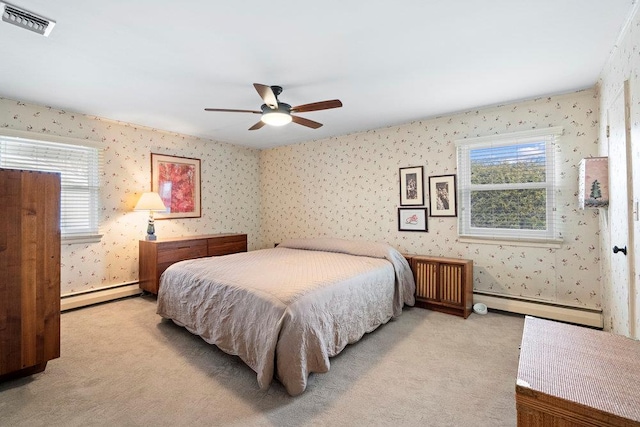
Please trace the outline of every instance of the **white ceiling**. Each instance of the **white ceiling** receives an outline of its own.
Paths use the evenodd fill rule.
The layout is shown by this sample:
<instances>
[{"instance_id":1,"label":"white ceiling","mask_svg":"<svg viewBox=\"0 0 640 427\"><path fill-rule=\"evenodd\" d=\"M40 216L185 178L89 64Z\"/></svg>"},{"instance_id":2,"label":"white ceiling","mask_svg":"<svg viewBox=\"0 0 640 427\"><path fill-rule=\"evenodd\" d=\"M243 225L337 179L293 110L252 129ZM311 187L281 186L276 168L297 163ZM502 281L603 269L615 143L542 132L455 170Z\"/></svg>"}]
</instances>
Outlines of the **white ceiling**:
<instances>
[{"instance_id":1,"label":"white ceiling","mask_svg":"<svg viewBox=\"0 0 640 427\"><path fill-rule=\"evenodd\" d=\"M208 1L109 0L104 2L60 0L9 0L15 5L58 21L48 39L0 21L0 96L250 147L265 148L373 129L478 107L593 87L632 8L633 0L371 0L367 1L327 0L311 2L278 0ZM283 85L281 101L295 105L337 98L343 102L344 108L299 114L325 125L316 131L293 123L281 128L265 127L256 131L248 131L260 115L203 111L204 107L258 110L262 102L251 84Z\"/></svg>"}]
</instances>

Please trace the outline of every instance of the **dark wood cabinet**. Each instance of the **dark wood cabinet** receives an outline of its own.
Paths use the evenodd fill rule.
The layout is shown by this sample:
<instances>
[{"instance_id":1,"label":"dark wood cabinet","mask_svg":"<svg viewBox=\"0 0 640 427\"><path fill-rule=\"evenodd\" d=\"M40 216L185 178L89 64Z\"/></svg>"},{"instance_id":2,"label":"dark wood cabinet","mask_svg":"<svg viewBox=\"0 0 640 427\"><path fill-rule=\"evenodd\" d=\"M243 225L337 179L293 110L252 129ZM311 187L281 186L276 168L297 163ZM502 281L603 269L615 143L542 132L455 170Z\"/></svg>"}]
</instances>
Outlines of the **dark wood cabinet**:
<instances>
[{"instance_id":1,"label":"dark wood cabinet","mask_svg":"<svg viewBox=\"0 0 640 427\"><path fill-rule=\"evenodd\" d=\"M48 361L60 357L60 256L61 252L60 213L60 174L50 173L0 169L0 381L44 371Z\"/></svg>"},{"instance_id":2,"label":"dark wood cabinet","mask_svg":"<svg viewBox=\"0 0 640 427\"><path fill-rule=\"evenodd\" d=\"M416 284L416 306L457 315L466 318L471 314L473 303L473 260L411 255L405 255L411 266Z\"/></svg>"},{"instance_id":3,"label":"dark wood cabinet","mask_svg":"<svg viewBox=\"0 0 640 427\"><path fill-rule=\"evenodd\" d=\"M247 234L214 234L208 235L168 238L152 241L140 240L139 245L139 285L141 289L154 294L158 294L160 276L169 266L177 262L190 259L212 256L218 256L247 251Z\"/></svg>"}]
</instances>

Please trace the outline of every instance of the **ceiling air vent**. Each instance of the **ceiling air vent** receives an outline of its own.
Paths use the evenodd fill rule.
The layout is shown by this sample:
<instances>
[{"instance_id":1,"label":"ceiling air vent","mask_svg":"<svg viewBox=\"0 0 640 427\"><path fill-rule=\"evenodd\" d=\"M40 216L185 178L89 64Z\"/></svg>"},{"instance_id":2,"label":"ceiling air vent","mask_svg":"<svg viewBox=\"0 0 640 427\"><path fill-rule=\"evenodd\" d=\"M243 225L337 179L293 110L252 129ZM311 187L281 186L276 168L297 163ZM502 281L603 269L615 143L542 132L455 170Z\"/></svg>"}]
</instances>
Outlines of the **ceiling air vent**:
<instances>
[{"instance_id":1,"label":"ceiling air vent","mask_svg":"<svg viewBox=\"0 0 640 427\"><path fill-rule=\"evenodd\" d=\"M12 24L37 33L47 37L51 32L56 22L35 14L26 10L4 2L0 2L0 11L2 14L2 21Z\"/></svg>"}]
</instances>

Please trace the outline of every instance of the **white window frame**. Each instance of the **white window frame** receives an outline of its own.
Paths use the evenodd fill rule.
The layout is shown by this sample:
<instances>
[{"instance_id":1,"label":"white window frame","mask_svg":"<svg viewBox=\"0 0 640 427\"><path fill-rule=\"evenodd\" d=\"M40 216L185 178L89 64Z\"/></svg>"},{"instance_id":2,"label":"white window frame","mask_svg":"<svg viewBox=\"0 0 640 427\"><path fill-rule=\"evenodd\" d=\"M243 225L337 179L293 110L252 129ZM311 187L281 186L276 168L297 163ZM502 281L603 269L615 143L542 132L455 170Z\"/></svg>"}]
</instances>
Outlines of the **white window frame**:
<instances>
[{"instance_id":1,"label":"white window frame","mask_svg":"<svg viewBox=\"0 0 640 427\"><path fill-rule=\"evenodd\" d=\"M29 142L39 142L88 147L97 149L97 165L93 163L89 169L93 172L89 178L90 183L90 198L87 208L95 212L96 216L87 229L72 233L61 231L61 237L62 243L68 244L75 243L86 243L99 242L102 237L100 230L100 202L101 198L100 191L103 166L103 145L93 141L74 138L43 134L32 132L7 129L0 129L0 137L6 140L11 140ZM38 168L38 165L24 166L23 169L32 170L45 170L49 172L56 172L55 168ZM6 166L0 157L0 167L5 168L13 168L10 166Z\"/></svg>"},{"instance_id":2,"label":"white window frame","mask_svg":"<svg viewBox=\"0 0 640 427\"><path fill-rule=\"evenodd\" d=\"M562 242L561 234L558 228L556 215L557 207L556 192L557 192L555 167L556 147L556 138L563 133L563 127L551 127L528 131L465 139L456 141L458 162L458 197L460 209L458 220L458 230L461 240L468 239L479 239L488 241L507 242L526 242L558 244ZM546 230L509 229L503 228L480 228L471 226L471 191L488 190L536 189L537 188L546 189ZM485 184L477 185L471 184L471 151L477 149L525 144L536 142L545 142L545 153L546 181L533 183Z\"/></svg>"}]
</instances>

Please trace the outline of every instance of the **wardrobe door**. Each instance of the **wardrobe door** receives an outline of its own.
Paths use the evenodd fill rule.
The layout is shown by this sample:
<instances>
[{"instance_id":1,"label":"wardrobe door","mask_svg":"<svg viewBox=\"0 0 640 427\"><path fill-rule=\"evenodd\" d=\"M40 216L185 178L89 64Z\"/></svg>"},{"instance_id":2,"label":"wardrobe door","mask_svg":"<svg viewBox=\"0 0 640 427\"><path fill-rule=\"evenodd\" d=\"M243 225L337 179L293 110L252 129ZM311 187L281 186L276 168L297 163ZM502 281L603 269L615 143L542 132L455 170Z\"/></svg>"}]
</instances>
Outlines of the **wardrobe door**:
<instances>
[{"instance_id":1,"label":"wardrobe door","mask_svg":"<svg viewBox=\"0 0 640 427\"><path fill-rule=\"evenodd\" d=\"M7 170L0 169L0 379L26 375L44 370L47 361L60 356L60 174L27 171Z\"/></svg>"}]
</instances>

